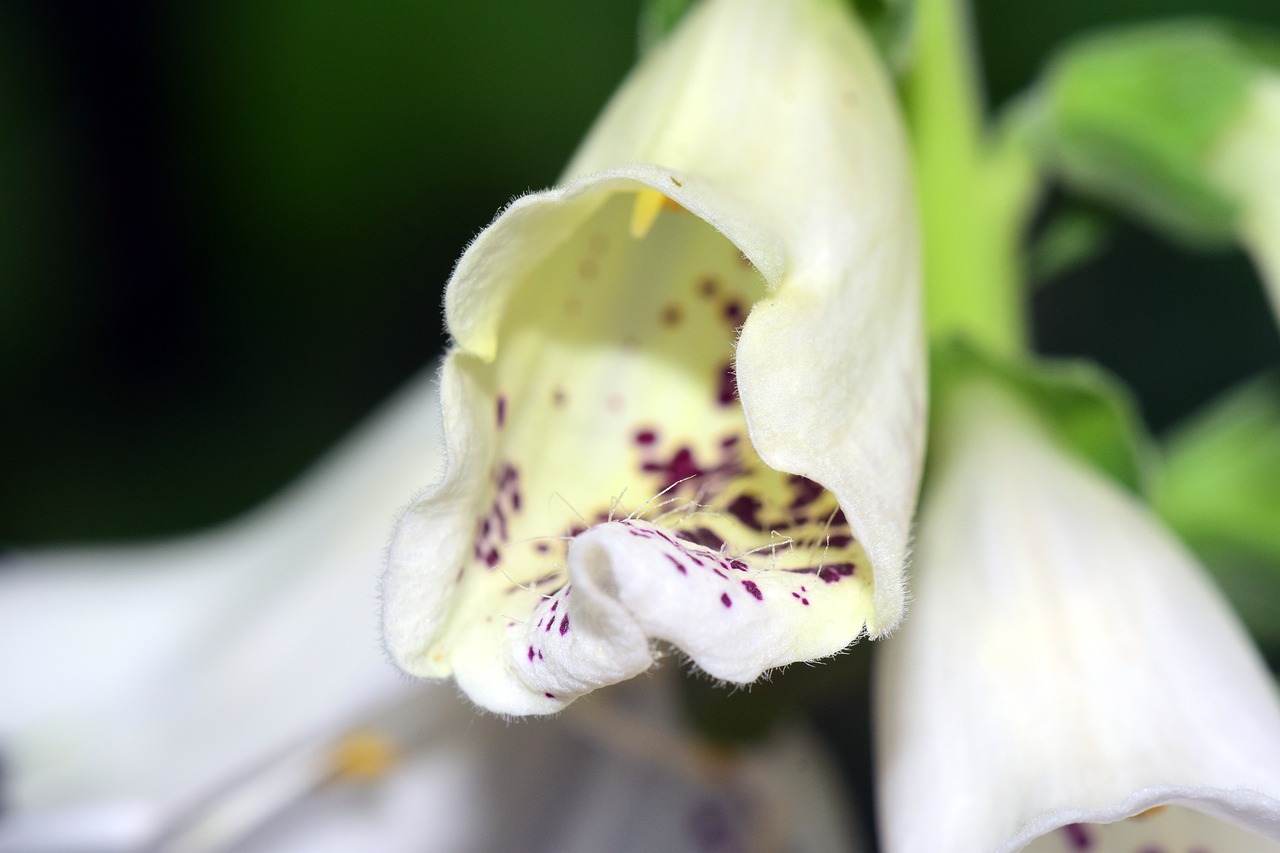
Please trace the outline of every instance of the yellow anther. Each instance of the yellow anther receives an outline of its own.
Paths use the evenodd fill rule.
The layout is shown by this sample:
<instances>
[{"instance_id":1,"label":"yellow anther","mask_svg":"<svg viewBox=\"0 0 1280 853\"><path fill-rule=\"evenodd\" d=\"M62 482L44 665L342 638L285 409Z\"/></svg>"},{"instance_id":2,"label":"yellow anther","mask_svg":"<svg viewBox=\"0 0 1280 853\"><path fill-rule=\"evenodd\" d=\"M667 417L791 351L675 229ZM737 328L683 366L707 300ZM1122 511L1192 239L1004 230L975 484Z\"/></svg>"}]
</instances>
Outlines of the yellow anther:
<instances>
[{"instance_id":1,"label":"yellow anther","mask_svg":"<svg viewBox=\"0 0 1280 853\"><path fill-rule=\"evenodd\" d=\"M331 758L335 779L346 781L370 781L385 775L397 761L397 750L394 743L386 737L372 731L355 731L335 745Z\"/></svg>"},{"instance_id":2,"label":"yellow anther","mask_svg":"<svg viewBox=\"0 0 1280 853\"><path fill-rule=\"evenodd\" d=\"M638 240L643 238L649 232L661 211L683 212L685 208L675 201L659 191L649 188L637 192L630 222L630 233L633 238Z\"/></svg>"},{"instance_id":3,"label":"yellow anther","mask_svg":"<svg viewBox=\"0 0 1280 853\"><path fill-rule=\"evenodd\" d=\"M629 230L632 238L637 240L641 239L648 233L663 207L666 197L659 191L647 188L637 192L631 217Z\"/></svg>"}]
</instances>

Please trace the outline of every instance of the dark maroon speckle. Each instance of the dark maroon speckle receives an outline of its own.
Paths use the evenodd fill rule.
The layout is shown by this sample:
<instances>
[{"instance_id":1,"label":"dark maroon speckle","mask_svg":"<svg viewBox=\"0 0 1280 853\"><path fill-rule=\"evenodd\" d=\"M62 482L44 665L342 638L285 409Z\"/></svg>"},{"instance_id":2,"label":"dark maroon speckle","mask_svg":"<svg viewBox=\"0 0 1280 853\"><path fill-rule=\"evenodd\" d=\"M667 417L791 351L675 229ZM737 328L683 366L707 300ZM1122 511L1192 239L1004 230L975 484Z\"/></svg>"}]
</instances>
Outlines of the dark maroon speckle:
<instances>
[{"instance_id":1,"label":"dark maroon speckle","mask_svg":"<svg viewBox=\"0 0 1280 853\"><path fill-rule=\"evenodd\" d=\"M567 613L562 616L559 627L559 633L562 637L569 631L569 616Z\"/></svg>"},{"instance_id":2,"label":"dark maroon speckle","mask_svg":"<svg viewBox=\"0 0 1280 853\"><path fill-rule=\"evenodd\" d=\"M703 546L715 551L721 551L725 544L724 540L713 531L705 527L699 527L685 531L677 531L677 535L687 540Z\"/></svg>"},{"instance_id":3,"label":"dark maroon speckle","mask_svg":"<svg viewBox=\"0 0 1280 853\"><path fill-rule=\"evenodd\" d=\"M687 570L685 568L677 559L670 555L664 555L681 574L687 574Z\"/></svg>"},{"instance_id":4,"label":"dark maroon speckle","mask_svg":"<svg viewBox=\"0 0 1280 853\"><path fill-rule=\"evenodd\" d=\"M1062 831L1071 847L1077 851L1085 851L1091 849L1093 845L1092 839L1085 826L1077 823L1073 823L1062 827Z\"/></svg>"},{"instance_id":5,"label":"dark maroon speckle","mask_svg":"<svg viewBox=\"0 0 1280 853\"><path fill-rule=\"evenodd\" d=\"M826 539L826 542L829 547L836 548L845 548L851 545L854 541L854 536L846 534L829 535Z\"/></svg>"},{"instance_id":6,"label":"dark maroon speckle","mask_svg":"<svg viewBox=\"0 0 1280 853\"><path fill-rule=\"evenodd\" d=\"M744 318L744 313L741 304L735 301L731 301L726 304L724 308L724 315L727 320L735 326L741 324Z\"/></svg>"},{"instance_id":7,"label":"dark maroon speckle","mask_svg":"<svg viewBox=\"0 0 1280 853\"><path fill-rule=\"evenodd\" d=\"M546 542L537 542L534 546L535 550L539 553L545 554L549 552L551 546Z\"/></svg>"},{"instance_id":8,"label":"dark maroon speckle","mask_svg":"<svg viewBox=\"0 0 1280 853\"><path fill-rule=\"evenodd\" d=\"M679 482L694 478L706 473L695 461L691 447L680 447L667 463L647 462L642 465L642 470L649 473L662 474L663 488L669 488Z\"/></svg>"},{"instance_id":9,"label":"dark maroon speckle","mask_svg":"<svg viewBox=\"0 0 1280 853\"><path fill-rule=\"evenodd\" d=\"M760 531L765 528L758 515L763 503L757 498L748 494L741 494L726 507L726 511L752 530Z\"/></svg>"},{"instance_id":10,"label":"dark maroon speckle","mask_svg":"<svg viewBox=\"0 0 1280 853\"><path fill-rule=\"evenodd\" d=\"M549 692L545 692L544 695L546 698L555 699L555 695Z\"/></svg>"},{"instance_id":11,"label":"dark maroon speckle","mask_svg":"<svg viewBox=\"0 0 1280 853\"><path fill-rule=\"evenodd\" d=\"M496 423L498 428L502 428L505 424L507 403L505 395L498 395L496 403Z\"/></svg>"},{"instance_id":12,"label":"dark maroon speckle","mask_svg":"<svg viewBox=\"0 0 1280 853\"><path fill-rule=\"evenodd\" d=\"M727 593L723 593L720 598L720 600L724 607L729 608L732 606L732 602L730 598Z\"/></svg>"},{"instance_id":13,"label":"dark maroon speckle","mask_svg":"<svg viewBox=\"0 0 1280 853\"><path fill-rule=\"evenodd\" d=\"M733 558L728 561L728 565L731 569L739 571L747 571L749 567L743 560L737 558Z\"/></svg>"},{"instance_id":14,"label":"dark maroon speckle","mask_svg":"<svg viewBox=\"0 0 1280 853\"><path fill-rule=\"evenodd\" d=\"M717 389L717 402L723 406L728 406L734 403L738 398L736 386L736 377L733 365L729 364L722 368Z\"/></svg>"},{"instance_id":15,"label":"dark maroon speckle","mask_svg":"<svg viewBox=\"0 0 1280 853\"><path fill-rule=\"evenodd\" d=\"M758 601L763 599L762 593L757 584L752 581L748 580L742 582L744 589Z\"/></svg>"},{"instance_id":16,"label":"dark maroon speckle","mask_svg":"<svg viewBox=\"0 0 1280 853\"><path fill-rule=\"evenodd\" d=\"M797 509L812 503L820 497L824 490L822 486L814 481L799 475L792 475L788 479L794 493L794 497L790 505L790 509Z\"/></svg>"},{"instance_id":17,"label":"dark maroon speckle","mask_svg":"<svg viewBox=\"0 0 1280 853\"><path fill-rule=\"evenodd\" d=\"M655 443L657 439L657 434L654 430L648 429L638 431L635 435L635 442L641 445L651 445Z\"/></svg>"},{"instance_id":18,"label":"dark maroon speckle","mask_svg":"<svg viewBox=\"0 0 1280 853\"><path fill-rule=\"evenodd\" d=\"M843 577L847 577L854 574L856 567L853 563L836 563L824 566L817 572L820 579L827 583L833 583L838 581Z\"/></svg>"},{"instance_id":19,"label":"dark maroon speckle","mask_svg":"<svg viewBox=\"0 0 1280 853\"><path fill-rule=\"evenodd\" d=\"M528 660L533 661L535 657L535 649L531 644L528 648Z\"/></svg>"}]
</instances>

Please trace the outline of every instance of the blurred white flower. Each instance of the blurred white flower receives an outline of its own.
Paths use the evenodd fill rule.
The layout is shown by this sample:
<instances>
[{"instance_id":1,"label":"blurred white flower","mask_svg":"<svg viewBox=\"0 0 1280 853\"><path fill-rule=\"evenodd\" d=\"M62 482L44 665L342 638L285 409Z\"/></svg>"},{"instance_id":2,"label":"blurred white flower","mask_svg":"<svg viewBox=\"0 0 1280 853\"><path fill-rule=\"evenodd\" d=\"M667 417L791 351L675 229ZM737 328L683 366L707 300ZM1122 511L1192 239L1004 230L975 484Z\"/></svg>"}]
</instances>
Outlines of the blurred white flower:
<instances>
[{"instance_id":1,"label":"blurred white flower","mask_svg":"<svg viewBox=\"0 0 1280 853\"><path fill-rule=\"evenodd\" d=\"M1197 564L1136 501L1059 446L1029 409L996 385L980 383L963 387L942 413L942 445L922 509L912 618L881 650L876 687L880 829L885 853L1000 851L1247 851L1280 850L1280 705L1274 683L1237 620Z\"/></svg>"},{"instance_id":2,"label":"blurred white flower","mask_svg":"<svg viewBox=\"0 0 1280 853\"><path fill-rule=\"evenodd\" d=\"M853 849L837 781L810 739L798 731L783 732L766 745L747 751L712 749L683 728L661 673L554 718L516 726L480 716L446 686L410 682L387 662L378 641L376 579L395 512L418 484L432 480L441 456L439 409L432 377L423 375L300 483L267 506L225 529L168 544L16 554L0 562L0 759L3 763L0 850L16 853L130 850L344 851L621 850Z\"/></svg>"}]
</instances>

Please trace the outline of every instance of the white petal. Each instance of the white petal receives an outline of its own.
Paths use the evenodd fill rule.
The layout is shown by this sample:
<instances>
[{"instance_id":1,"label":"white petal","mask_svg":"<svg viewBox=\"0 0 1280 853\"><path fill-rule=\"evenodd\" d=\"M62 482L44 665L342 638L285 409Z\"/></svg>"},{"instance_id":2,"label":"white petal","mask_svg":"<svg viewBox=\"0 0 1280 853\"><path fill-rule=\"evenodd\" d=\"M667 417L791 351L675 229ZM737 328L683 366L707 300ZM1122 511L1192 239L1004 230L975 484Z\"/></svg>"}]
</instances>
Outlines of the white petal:
<instances>
[{"instance_id":1,"label":"white petal","mask_svg":"<svg viewBox=\"0 0 1280 853\"><path fill-rule=\"evenodd\" d=\"M376 576L396 509L436 473L440 460L439 408L432 376L422 375L310 474L271 504L223 530L162 545L36 552L8 557L0 569L0 682L8 686L0 710L0 748L4 752L8 802L14 813L28 816L113 802L130 814L135 831L153 830L186 798L281 749L410 689L385 659L377 639Z\"/></svg>"},{"instance_id":2,"label":"white petal","mask_svg":"<svg viewBox=\"0 0 1280 853\"><path fill-rule=\"evenodd\" d=\"M1012 851L1065 825L1115 822L1161 804L1179 804L1274 839L1280 837L1280 709L1274 684L1233 614L1190 556L1129 496L1053 444L1046 430L1004 392L978 385L947 411L947 443L922 515L912 620L882 649L876 690L881 824L887 853L903 851ZM1249 849L1269 849L1257 838Z\"/></svg>"},{"instance_id":3,"label":"white petal","mask_svg":"<svg viewBox=\"0 0 1280 853\"><path fill-rule=\"evenodd\" d=\"M399 664L418 677L456 677L472 700L501 713L549 713L592 689L636 675L655 660L655 639L677 644L700 667L726 680L749 681L771 666L833 654L866 632L877 635L894 627L903 609L902 566L921 461L924 417L916 235L903 136L894 109L894 97L869 45L833 3L714 0L691 13L684 26L623 87L568 170L565 186L515 201L466 251L446 294L449 325L459 346L445 363L442 384L450 463L444 479L403 517L392 547L384 591L386 643ZM592 531L605 550L571 539L590 526L635 517L681 532L748 566L748 580L779 595L758 597L738 581L680 592L665 548L635 547L624 557L617 529ZM763 600L762 641L739 645L737 621ZM578 632L554 653L531 642L541 633L557 644L566 611ZM570 581L582 594L565 606Z\"/></svg>"}]
</instances>

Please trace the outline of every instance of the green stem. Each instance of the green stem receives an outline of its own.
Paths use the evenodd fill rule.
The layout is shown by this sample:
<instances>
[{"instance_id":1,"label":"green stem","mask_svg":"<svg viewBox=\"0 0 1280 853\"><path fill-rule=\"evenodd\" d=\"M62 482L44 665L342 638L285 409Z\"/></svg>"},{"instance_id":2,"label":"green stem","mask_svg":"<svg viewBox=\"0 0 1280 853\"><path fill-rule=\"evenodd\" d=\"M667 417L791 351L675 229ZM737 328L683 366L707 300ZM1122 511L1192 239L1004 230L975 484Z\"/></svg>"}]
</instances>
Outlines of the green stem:
<instances>
[{"instance_id":1,"label":"green stem","mask_svg":"<svg viewBox=\"0 0 1280 853\"><path fill-rule=\"evenodd\" d=\"M926 301L930 339L960 335L997 354L1014 355L1027 348L1024 296L1019 250L1023 224L1037 187L1035 171L1015 136L1007 134L994 146L984 132L974 59L962 0L918 0L916 7L915 60L904 89L913 142L917 185L924 232Z\"/></svg>"}]
</instances>

